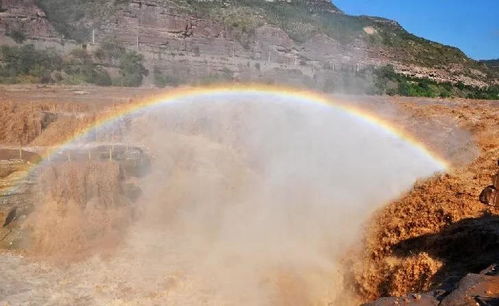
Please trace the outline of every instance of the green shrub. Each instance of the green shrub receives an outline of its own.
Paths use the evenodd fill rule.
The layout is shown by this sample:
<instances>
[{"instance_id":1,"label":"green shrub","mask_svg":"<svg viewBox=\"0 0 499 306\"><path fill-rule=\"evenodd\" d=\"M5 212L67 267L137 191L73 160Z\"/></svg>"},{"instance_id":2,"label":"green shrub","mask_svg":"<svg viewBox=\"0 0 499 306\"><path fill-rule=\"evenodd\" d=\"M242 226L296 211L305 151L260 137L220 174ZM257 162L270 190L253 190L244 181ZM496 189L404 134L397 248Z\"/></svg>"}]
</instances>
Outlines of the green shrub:
<instances>
[{"instance_id":1,"label":"green shrub","mask_svg":"<svg viewBox=\"0 0 499 306\"><path fill-rule=\"evenodd\" d=\"M129 51L117 41L113 39L108 39L100 45L99 49L94 54L97 59L111 66L117 66L120 70L120 78L114 81L115 85L132 87L133 86L141 86L143 79L143 77L148 75L148 72L143 65L143 56L135 51ZM164 80L165 86L170 80ZM158 80L160 84L163 81ZM157 79L161 79L159 75ZM156 73L155 76L155 83L156 81Z\"/></svg>"},{"instance_id":2,"label":"green shrub","mask_svg":"<svg viewBox=\"0 0 499 306\"><path fill-rule=\"evenodd\" d=\"M438 97L442 98L457 97L463 97L473 99L499 99L499 85L482 88L466 85L460 82L455 84L448 82L437 82L428 78L416 78L397 73L391 65L379 67L368 67L354 73L351 69L345 69L337 75L326 79L323 90L327 91L357 94L392 95L423 97Z\"/></svg>"},{"instance_id":3,"label":"green shrub","mask_svg":"<svg viewBox=\"0 0 499 306\"><path fill-rule=\"evenodd\" d=\"M85 83L94 84L104 86L108 86L112 84L111 79L108 74L104 69L98 65L94 63L92 56L84 49L75 49L71 51L69 58L65 61L64 66L64 71L69 77L66 83L76 84Z\"/></svg>"},{"instance_id":4,"label":"green shrub","mask_svg":"<svg viewBox=\"0 0 499 306\"><path fill-rule=\"evenodd\" d=\"M76 84L87 83L105 86L111 85L111 79L105 70L100 66L95 64L91 56L83 49L74 49L67 58L63 60L55 51L50 49L40 50L36 50L33 45L28 45L19 47L12 47L4 46L0 47L0 83L50 83L61 82L71 84ZM61 72L64 72L64 78Z\"/></svg>"},{"instance_id":5,"label":"green shrub","mask_svg":"<svg viewBox=\"0 0 499 306\"><path fill-rule=\"evenodd\" d=\"M82 48L78 48L71 51L64 59L51 49L39 50L35 49L33 45L27 45L18 47L0 46L0 83L18 83L22 82L37 83L45 83L60 82L70 84L78 84L85 83L106 86L114 84L124 86L141 86L143 79L148 73L143 64L143 56L133 51L128 51L121 47L114 45L103 45L98 54L100 58L107 58L118 63L116 65L120 70L120 76L117 80L112 80L102 64L95 61L94 56ZM166 82L173 82L170 78Z\"/></svg>"},{"instance_id":6,"label":"green shrub","mask_svg":"<svg viewBox=\"0 0 499 306\"><path fill-rule=\"evenodd\" d=\"M439 82L426 78L415 78L396 73L391 65L386 66L374 69L374 85L376 94L400 95L405 96L436 97L447 98L452 96L463 97L474 99L499 99L499 86L491 86L482 88L466 85L461 82L454 84L447 82ZM397 88L387 88L389 83L397 84Z\"/></svg>"},{"instance_id":7,"label":"green shrub","mask_svg":"<svg viewBox=\"0 0 499 306\"><path fill-rule=\"evenodd\" d=\"M60 70L62 66L62 60L54 51L49 49L43 50L36 50L32 44L19 47L0 46L0 53L0 76L4 82L17 82L16 79L23 80L22 76L30 76L33 78L29 78L30 82L34 79L44 83L52 82L51 75L52 71ZM29 79L25 77L24 79Z\"/></svg>"},{"instance_id":8,"label":"green shrub","mask_svg":"<svg viewBox=\"0 0 499 306\"><path fill-rule=\"evenodd\" d=\"M100 44L99 48L96 50L94 54L97 59L112 65L116 65L119 61L121 57L125 55L126 49L117 41L113 39L109 39Z\"/></svg>"},{"instance_id":9,"label":"green shrub","mask_svg":"<svg viewBox=\"0 0 499 306\"><path fill-rule=\"evenodd\" d=\"M23 31L17 30L13 30L11 31L6 33L6 35L12 38L16 43L21 44L26 40L26 36Z\"/></svg>"},{"instance_id":10,"label":"green shrub","mask_svg":"<svg viewBox=\"0 0 499 306\"><path fill-rule=\"evenodd\" d=\"M148 70L142 65L143 56L134 51L127 51L119 58L120 78L117 82L119 85L128 87L141 86L144 76L148 76Z\"/></svg>"}]
</instances>

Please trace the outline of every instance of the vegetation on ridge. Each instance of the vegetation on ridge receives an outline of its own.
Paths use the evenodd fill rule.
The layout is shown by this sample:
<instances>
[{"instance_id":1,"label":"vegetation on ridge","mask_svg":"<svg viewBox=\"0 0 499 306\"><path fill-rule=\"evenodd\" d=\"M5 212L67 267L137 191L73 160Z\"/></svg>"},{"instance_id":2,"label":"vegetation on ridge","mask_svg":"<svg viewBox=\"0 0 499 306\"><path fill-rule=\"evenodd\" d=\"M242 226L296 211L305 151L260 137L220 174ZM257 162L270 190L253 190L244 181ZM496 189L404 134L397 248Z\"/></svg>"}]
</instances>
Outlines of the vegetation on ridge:
<instances>
[{"instance_id":1,"label":"vegetation on ridge","mask_svg":"<svg viewBox=\"0 0 499 306\"><path fill-rule=\"evenodd\" d=\"M142 86L143 78L149 73L142 64L143 60L142 56L136 52L127 50L115 42L109 42L104 44L93 53L83 49L75 49L66 56L60 56L53 49L37 50L31 45L16 47L0 46L0 83L12 84L17 83L50 83L73 84L93 84L103 86ZM378 68L371 67L358 71L342 71L337 78L327 81L322 88L317 88L326 91L356 94L391 95L432 97L462 97L476 99L499 99L499 85L482 88L461 84L441 83L425 78L415 78L396 73L391 65ZM153 80L156 87L175 86L184 82L172 75L165 75L156 66L153 72ZM231 71L224 70L222 74L206 76L200 79L192 79L193 84L200 84L213 83L230 80ZM109 73L108 69L116 69L119 73L112 78Z\"/></svg>"},{"instance_id":2,"label":"vegetation on ridge","mask_svg":"<svg viewBox=\"0 0 499 306\"><path fill-rule=\"evenodd\" d=\"M33 45L25 45L18 47L0 46L0 83L35 83L94 84L104 86L114 85L123 86L140 86L147 71L142 64L143 60L142 55L111 43L105 44L93 54L82 48L73 49L68 56L61 56L52 49L36 50ZM111 78L106 68L114 68L119 71L119 76Z\"/></svg>"},{"instance_id":3,"label":"vegetation on ridge","mask_svg":"<svg viewBox=\"0 0 499 306\"><path fill-rule=\"evenodd\" d=\"M394 71L393 67L388 65L377 69L374 72L375 77L374 82L376 90L375 94L399 95L404 96L435 97L447 98L450 97L461 97L473 99L499 99L499 86L497 85L481 88L479 87L466 85L462 83L453 84L449 82L439 82L426 78L416 78L399 74Z\"/></svg>"}]
</instances>

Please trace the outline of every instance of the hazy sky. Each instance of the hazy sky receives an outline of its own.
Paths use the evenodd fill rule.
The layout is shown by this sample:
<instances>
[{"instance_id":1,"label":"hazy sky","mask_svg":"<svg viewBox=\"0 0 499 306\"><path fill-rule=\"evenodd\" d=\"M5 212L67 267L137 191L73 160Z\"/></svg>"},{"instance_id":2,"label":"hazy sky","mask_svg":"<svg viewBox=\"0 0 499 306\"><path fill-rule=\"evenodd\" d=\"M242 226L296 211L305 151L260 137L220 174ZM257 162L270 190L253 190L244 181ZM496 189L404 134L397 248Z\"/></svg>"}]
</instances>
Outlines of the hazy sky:
<instances>
[{"instance_id":1,"label":"hazy sky","mask_svg":"<svg viewBox=\"0 0 499 306\"><path fill-rule=\"evenodd\" d=\"M409 32L427 39L458 47L469 56L475 59L484 59L499 58L499 0L333 0L333 3L346 13L352 15L367 15L384 17L398 21Z\"/></svg>"}]
</instances>

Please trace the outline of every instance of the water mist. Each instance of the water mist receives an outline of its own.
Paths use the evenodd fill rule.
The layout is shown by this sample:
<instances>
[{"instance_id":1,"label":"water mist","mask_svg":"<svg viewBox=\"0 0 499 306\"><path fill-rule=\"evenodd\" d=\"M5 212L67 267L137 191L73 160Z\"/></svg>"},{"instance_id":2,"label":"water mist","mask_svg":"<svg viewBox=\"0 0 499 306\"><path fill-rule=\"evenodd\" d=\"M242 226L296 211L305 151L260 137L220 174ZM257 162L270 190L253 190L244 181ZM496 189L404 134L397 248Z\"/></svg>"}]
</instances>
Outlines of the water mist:
<instances>
[{"instance_id":1,"label":"water mist","mask_svg":"<svg viewBox=\"0 0 499 306\"><path fill-rule=\"evenodd\" d=\"M240 95L227 94L214 97L189 98L148 108L127 117L127 127L120 129L119 141L142 146L151 160L149 173L136 181L143 193L136 202L127 204L134 210L133 220L124 232L123 242L110 257L102 258L97 251L94 257L60 272L59 278L85 281L65 295L60 293L66 287L60 284L48 290L51 301L71 301L76 296L87 296L89 303L112 303L188 305L323 305L348 303L340 261L350 247L358 242L360 229L370 213L410 188L417 179L429 176L442 169L438 163L414 145L379 126L339 108L311 103L305 100L255 94ZM112 125L120 125L124 120L117 120Z\"/></svg>"}]
</instances>

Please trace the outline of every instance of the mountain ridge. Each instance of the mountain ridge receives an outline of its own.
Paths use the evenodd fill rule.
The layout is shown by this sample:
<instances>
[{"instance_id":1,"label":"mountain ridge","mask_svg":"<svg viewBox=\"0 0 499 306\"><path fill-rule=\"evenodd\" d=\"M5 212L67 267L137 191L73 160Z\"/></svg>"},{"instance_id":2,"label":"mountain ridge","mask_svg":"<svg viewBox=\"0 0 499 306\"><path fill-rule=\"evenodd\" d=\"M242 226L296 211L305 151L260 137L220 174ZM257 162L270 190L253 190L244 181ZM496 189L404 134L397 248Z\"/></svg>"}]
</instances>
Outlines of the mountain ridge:
<instances>
[{"instance_id":1,"label":"mountain ridge","mask_svg":"<svg viewBox=\"0 0 499 306\"><path fill-rule=\"evenodd\" d=\"M346 15L328 0L261 1L249 0L204 1L182 0L123 0L107 1L29 0L21 2L14 0L2 0L2 9L0 25L0 43L14 45L11 35L20 32L28 42L38 47L50 47L66 54L69 49L84 46L92 50L111 40L140 53L144 58L146 69L179 79L175 83L182 83L205 78L222 78L263 82L276 81L291 84L316 85L322 90L328 87L328 83L339 83L337 75L345 71L359 72L371 67L392 65L397 73L414 78L428 78L437 82L461 83L472 86L483 87L499 83L497 77L489 67L468 57L459 49L423 39L407 32L395 21L377 17ZM146 79L151 84L154 77L152 73Z\"/></svg>"}]
</instances>

